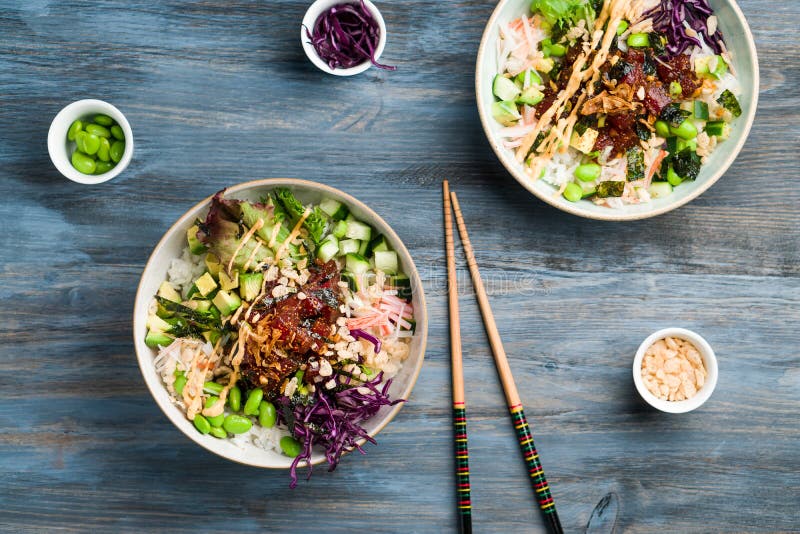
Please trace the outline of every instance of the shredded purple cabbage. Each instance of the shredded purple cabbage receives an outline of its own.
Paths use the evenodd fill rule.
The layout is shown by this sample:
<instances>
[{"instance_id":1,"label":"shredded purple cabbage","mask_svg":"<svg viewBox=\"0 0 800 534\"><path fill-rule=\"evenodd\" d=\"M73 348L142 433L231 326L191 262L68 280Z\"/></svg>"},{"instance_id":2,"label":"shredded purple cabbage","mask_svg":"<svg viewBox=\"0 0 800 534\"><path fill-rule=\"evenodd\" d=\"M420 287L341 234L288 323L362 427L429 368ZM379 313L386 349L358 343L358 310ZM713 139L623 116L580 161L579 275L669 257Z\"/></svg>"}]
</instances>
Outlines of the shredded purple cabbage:
<instances>
[{"instance_id":1,"label":"shredded purple cabbage","mask_svg":"<svg viewBox=\"0 0 800 534\"><path fill-rule=\"evenodd\" d=\"M380 340L376 337L360 329L355 329L348 332L355 338L362 338L368 341L374 345L374 350L376 354L380 352L382 345Z\"/></svg>"},{"instance_id":2,"label":"shredded purple cabbage","mask_svg":"<svg viewBox=\"0 0 800 534\"><path fill-rule=\"evenodd\" d=\"M356 449L364 455L365 452L358 443L361 438L375 445L375 441L360 424L373 416L384 406L391 406L404 401L403 399L392 400L386 395L392 382L391 378L381 385L383 375L381 371L375 378L358 386L334 392L324 391L320 384L308 404L294 403L286 396L279 397L275 402L278 407L278 420L289 427L291 433L302 444L302 451L292 462L290 472L291 481L290 487L295 488L298 480L296 470L299 463L310 459L314 445L323 446L330 471L335 469L343 453ZM308 479L312 473L312 467L309 463ZM360 388L366 388L368 392L359 392Z\"/></svg>"},{"instance_id":3,"label":"shredded purple cabbage","mask_svg":"<svg viewBox=\"0 0 800 534\"><path fill-rule=\"evenodd\" d=\"M380 37L380 27L363 0L357 3L347 3L337 4L321 14L314 23L313 34L306 27L306 33L320 58L327 63L331 69L343 69L355 67L368 59L376 67L388 70L396 70L396 67L384 65L377 62L375 53Z\"/></svg>"},{"instance_id":4,"label":"shredded purple cabbage","mask_svg":"<svg viewBox=\"0 0 800 534\"><path fill-rule=\"evenodd\" d=\"M723 51L723 37L720 30L716 29L714 33L709 35L707 22L709 17L713 15L713 11L707 0L661 0L661 4L650 11L645 15L653 19L653 26L656 31L666 34L668 42L666 50L672 57L683 53L693 45L700 46L702 42L696 37L686 34L687 27L683 24L685 20L692 29L702 36L705 42L718 54Z\"/></svg>"}]
</instances>

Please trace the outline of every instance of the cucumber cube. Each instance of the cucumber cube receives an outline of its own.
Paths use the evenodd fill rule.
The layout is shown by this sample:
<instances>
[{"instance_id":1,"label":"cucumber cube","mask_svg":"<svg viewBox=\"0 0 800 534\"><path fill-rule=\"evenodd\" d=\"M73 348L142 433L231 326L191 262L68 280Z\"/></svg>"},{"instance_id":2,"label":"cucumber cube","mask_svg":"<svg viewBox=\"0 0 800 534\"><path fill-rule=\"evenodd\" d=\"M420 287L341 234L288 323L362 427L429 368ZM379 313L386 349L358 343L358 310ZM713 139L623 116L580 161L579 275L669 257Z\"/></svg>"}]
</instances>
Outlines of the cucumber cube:
<instances>
[{"instance_id":1,"label":"cucumber cube","mask_svg":"<svg viewBox=\"0 0 800 534\"><path fill-rule=\"evenodd\" d=\"M351 239L366 240L368 241L370 239L372 231L371 227L359 221L354 220L349 222L348 223L347 228L345 236Z\"/></svg>"},{"instance_id":2,"label":"cucumber cube","mask_svg":"<svg viewBox=\"0 0 800 534\"><path fill-rule=\"evenodd\" d=\"M335 236L329 235L320 245L317 251L317 256L321 261L326 262L328 261L337 255L339 251L339 241Z\"/></svg>"},{"instance_id":3,"label":"cucumber cube","mask_svg":"<svg viewBox=\"0 0 800 534\"><path fill-rule=\"evenodd\" d=\"M349 209L341 203L333 199L323 199L319 204L320 209L335 221L339 221L345 219L349 213Z\"/></svg>"},{"instance_id":4,"label":"cucumber cube","mask_svg":"<svg viewBox=\"0 0 800 534\"><path fill-rule=\"evenodd\" d=\"M263 279L263 275L260 271L253 273L243 273L240 275L239 286L239 291L242 299L249 302L255 299L260 292Z\"/></svg>"},{"instance_id":5,"label":"cucumber cube","mask_svg":"<svg viewBox=\"0 0 800 534\"><path fill-rule=\"evenodd\" d=\"M359 240L353 239L347 239L345 240L339 241L339 248L338 252L340 256L344 256L351 253L358 253L361 244Z\"/></svg>"},{"instance_id":6,"label":"cucumber cube","mask_svg":"<svg viewBox=\"0 0 800 534\"><path fill-rule=\"evenodd\" d=\"M396 252L392 251L377 251L374 256L376 269L390 275L395 274L398 270L398 258Z\"/></svg>"},{"instance_id":7,"label":"cucumber cube","mask_svg":"<svg viewBox=\"0 0 800 534\"><path fill-rule=\"evenodd\" d=\"M495 76L493 83L493 93L500 101L509 101L514 100L520 95L520 90L514 82L510 79L499 74Z\"/></svg>"},{"instance_id":8,"label":"cucumber cube","mask_svg":"<svg viewBox=\"0 0 800 534\"><path fill-rule=\"evenodd\" d=\"M522 117L518 110L515 101L511 100L509 101L502 101L493 103L492 108L492 116L499 122L504 125L508 126L512 125Z\"/></svg>"},{"instance_id":9,"label":"cucumber cube","mask_svg":"<svg viewBox=\"0 0 800 534\"><path fill-rule=\"evenodd\" d=\"M356 253L348 253L345 258L346 269L355 275L359 275L367 272L370 268L370 264L368 260L362 256Z\"/></svg>"},{"instance_id":10,"label":"cucumber cube","mask_svg":"<svg viewBox=\"0 0 800 534\"><path fill-rule=\"evenodd\" d=\"M332 235L338 239L342 239L346 235L347 227L348 223L343 220L337 222L334 226L332 230Z\"/></svg>"}]
</instances>

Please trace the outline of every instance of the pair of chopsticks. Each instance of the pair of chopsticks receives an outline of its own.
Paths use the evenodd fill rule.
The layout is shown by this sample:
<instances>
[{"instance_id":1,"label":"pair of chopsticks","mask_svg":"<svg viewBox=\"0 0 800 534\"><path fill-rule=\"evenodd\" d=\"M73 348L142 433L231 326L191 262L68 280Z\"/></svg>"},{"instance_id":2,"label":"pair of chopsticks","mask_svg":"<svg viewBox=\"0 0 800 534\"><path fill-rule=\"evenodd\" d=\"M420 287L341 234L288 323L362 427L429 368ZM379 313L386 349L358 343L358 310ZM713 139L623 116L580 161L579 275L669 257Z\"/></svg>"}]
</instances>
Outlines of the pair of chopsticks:
<instances>
[{"instance_id":1,"label":"pair of chopsticks","mask_svg":"<svg viewBox=\"0 0 800 534\"><path fill-rule=\"evenodd\" d=\"M513 423L535 495L550 531L554 533L563 533L553 498L535 447L532 434L524 414L522 405L501 340L478 268L456 194L450 190L446 179L443 183L443 195L450 321L451 356L453 391L453 416L455 431L457 502L459 518L459 532L471 533L471 507L463 369L454 244L452 224L451 203L479 305Z\"/></svg>"}]
</instances>

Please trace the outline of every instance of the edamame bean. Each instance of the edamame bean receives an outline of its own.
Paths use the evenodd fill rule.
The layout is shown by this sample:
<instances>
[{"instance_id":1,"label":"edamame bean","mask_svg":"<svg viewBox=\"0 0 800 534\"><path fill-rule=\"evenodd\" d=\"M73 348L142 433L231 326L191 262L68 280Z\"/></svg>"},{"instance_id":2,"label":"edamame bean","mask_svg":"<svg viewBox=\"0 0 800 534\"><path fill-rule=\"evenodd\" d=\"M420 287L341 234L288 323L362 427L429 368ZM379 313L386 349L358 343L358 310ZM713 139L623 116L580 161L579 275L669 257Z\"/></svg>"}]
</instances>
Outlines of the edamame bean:
<instances>
[{"instance_id":1,"label":"edamame bean","mask_svg":"<svg viewBox=\"0 0 800 534\"><path fill-rule=\"evenodd\" d=\"M93 174L96 168L96 162L90 157L81 152L76 150L71 157L71 163L75 169L84 174Z\"/></svg>"},{"instance_id":2,"label":"edamame bean","mask_svg":"<svg viewBox=\"0 0 800 534\"><path fill-rule=\"evenodd\" d=\"M203 387L204 391L213 395L219 395L225 387L221 385L212 381L205 382Z\"/></svg>"},{"instance_id":3,"label":"edamame bean","mask_svg":"<svg viewBox=\"0 0 800 534\"><path fill-rule=\"evenodd\" d=\"M224 421L225 417L224 412L219 415L215 416L206 416L207 420L208 420L212 427L221 427ZM219 398L215 396L211 396L206 399L205 403L204 408L210 408L219 401Z\"/></svg>"},{"instance_id":4,"label":"edamame bean","mask_svg":"<svg viewBox=\"0 0 800 534\"><path fill-rule=\"evenodd\" d=\"M240 434L246 432L251 428L252 424L248 418L236 414L232 414L225 417L223 424L223 428L228 432L232 434Z\"/></svg>"},{"instance_id":5,"label":"edamame bean","mask_svg":"<svg viewBox=\"0 0 800 534\"><path fill-rule=\"evenodd\" d=\"M97 159L96 164L96 168L94 174L99 175L108 172L114 168L114 164L110 162L105 162Z\"/></svg>"},{"instance_id":6,"label":"edamame bean","mask_svg":"<svg viewBox=\"0 0 800 534\"><path fill-rule=\"evenodd\" d=\"M618 26L616 33L619 36L625 32L629 26L629 23L625 20L621 20Z\"/></svg>"},{"instance_id":7,"label":"edamame bean","mask_svg":"<svg viewBox=\"0 0 800 534\"><path fill-rule=\"evenodd\" d=\"M194 426L203 434L207 434L211 431L211 426L209 422L205 417L200 414L196 414L193 420Z\"/></svg>"},{"instance_id":8,"label":"edamame bean","mask_svg":"<svg viewBox=\"0 0 800 534\"><path fill-rule=\"evenodd\" d=\"M293 458L298 456L301 451L301 445L297 440L290 436L285 436L280 439L280 447L282 451L285 455Z\"/></svg>"},{"instance_id":9,"label":"edamame bean","mask_svg":"<svg viewBox=\"0 0 800 534\"><path fill-rule=\"evenodd\" d=\"M96 135L83 131L76 134L76 143L80 151L87 155L94 155L100 147L100 138Z\"/></svg>"},{"instance_id":10,"label":"edamame bean","mask_svg":"<svg viewBox=\"0 0 800 534\"><path fill-rule=\"evenodd\" d=\"M176 377L173 387L178 395L178 396L182 396L182 393L187 381L186 376L180 375Z\"/></svg>"},{"instance_id":11,"label":"edamame bean","mask_svg":"<svg viewBox=\"0 0 800 534\"><path fill-rule=\"evenodd\" d=\"M95 135L99 137L110 138L111 134L109 130L103 126L96 124L89 124L83 129L88 133Z\"/></svg>"},{"instance_id":12,"label":"edamame bean","mask_svg":"<svg viewBox=\"0 0 800 534\"><path fill-rule=\"evenodd\" d=\"M577 178L581 180L586 182L593 181L600 177L601 171L601 167L597 164L590 163L580 165L575 169L574 173Z\"/></svg>"},{"instance_id":13,"label":"edamame bean","mask_svg":"<svg viewBox=\"0 0 800 534\"><path fill-rule=\"evenodd\" d=\"M677 128L673 127L670 127L670 132L675 135L683 139L688 140L694 139L697 135L698 131L694 124L688 119L682 122Z\"/></svg>"},{"instance_id":14,"label":"edamame bean","mask_svg":"<svg viewBox=\"0 0 800 534\"><path fill-rule=\"evenodd\" d=\"M244 415L257 415L259 411L259 407L261 402L263 398L263 390L259 389L253 389L248 395L243 411Z\"/></svg>"},{"instance_id":15,"label":"edamame bean","mask_svg":"<svg viewBox=\"0 0 800 534\"><path fill-rule=\"evenodd\" d=\"M79 120L75 120L71 125L67 133L67 139L70 141L75 141L76 134L82 130L84 124Z\"/></svg>"},{"instance_id":16,"label":"edamame bean","mask_svg":"<svg viewBox=\"0 0 800 534\"><path fill-rule=\"evenodd\" d=\"M661 120L657 120L654 125L657 135L661 137L666 138L670 136L670 132L669 125L667 122Z\"/></svg>"},{"instance_id":17,"label":"edamame bean","mask_svg":"<svg viewBox=\"0 0 800 534\"><path fill-rule=\"evenodd\" d=\"M113 125L110 129L112 136L118 140L123 141L125 139L123 130L122 129L119 125Z\"/></svg>"},{"instance_id":18,"label":"edamame bean","mask_svg":"<svg viewBox=\"0 0 800 534\"><path fill-rule=\"evenodd\" d=\"M97 155L98 159L104 162L110 162L110 144L107 138L101 136L100 141L100 147L98 148Z\"/></svg>"},{"instance_id":19,"label":"edamame bean","mask_svg":"<svg viewBox=\"0 0 800 534\"><path fill-rule=\"evenodd\" d=\"M682 183L683 179L679 176L677 174L674 170L672 166L669 166L667 174L667 181L670 185L674 187Z\"/></svg>"},{"instance_id":20,"label":"edamame bean","mask_svg":"<svg viewBox=\"0 0 800 534\"><path fill-rule=\"evenodd\" d=\"M647 33L631 33L627 39L627 43L629 47L640 48L646 47L650 46L649 37Z\"/></svg>"},{"instance_id":21,"label":"edamame bean","mask_svg":"<svg viewBox=\"0 0 800 534\"><path fill-rule=\"evenodd\" d=\"M99 125L105 126L107 127L113 125L114 122L112 118L106 115L99 114L94 117L94 122Z\"/></svg>"},{"instance_id":22,"label":"edamame bean","mask_svg":"<svg viewBox=\"0 0 800 534\"><path fill-rule=\"evenodd\" d=\"M265 428L272 428L275 424L277 416L275 407L270 401L261 401L259 407L258 420L260 425Z\"/></svg>"},{"instance_id":23,"label":"edamame bean","mask_svg":"<svg viewBox=\"0 0 800 534\"><path fill-rule=\"evenodd\" d=\"M562 57L566 54L567 50L566 46L559 44L553 44L549 46L549 52L551 56L558 57Z\"/></svg>"},{"instance_id":24,"label":"edamame bean","mask_svg":"<svg viewBox=\"0 0 800 534\"><path fill-rule=\"evenodd\" d=\"M218 438L223 439L227 438L227 433L223 428L215 427L211 427L210 432L211 435Z\"/></svg>"},{"instance_id":25,"label":"edamame bean","mask_svg":"<svg viewBox=\"0 0 800 534\"><path fill-rule=\"evenodd\" d=\"M228 399L227 399L229 407L234 411L239 411L241 408L241 390L237 386L233 386L229 392Z\"/></svg>"},{"instance_id":26,"label":"edamame bean","mask_svg":"<svg viewBox=\"0 0 800 534\"><path fill-rule=\"evenodd\" d=\"M567 200L571 202L575 202L579 201L582 197L583 191L579 184L572 182L566 185L563 195Z\"/></svg>"},{"instance_id":27,"label":"edamame bean","mask_svg":"<svg viewBox=\"0 0 800 534\"><path fill-rule=\"evenodd\" d=\"M124 153L125 147L125 143L122 141L116 141L111 145L110 152L110 157L113 162L117 163L121 160Z\"/></svg>"}]
</instances>

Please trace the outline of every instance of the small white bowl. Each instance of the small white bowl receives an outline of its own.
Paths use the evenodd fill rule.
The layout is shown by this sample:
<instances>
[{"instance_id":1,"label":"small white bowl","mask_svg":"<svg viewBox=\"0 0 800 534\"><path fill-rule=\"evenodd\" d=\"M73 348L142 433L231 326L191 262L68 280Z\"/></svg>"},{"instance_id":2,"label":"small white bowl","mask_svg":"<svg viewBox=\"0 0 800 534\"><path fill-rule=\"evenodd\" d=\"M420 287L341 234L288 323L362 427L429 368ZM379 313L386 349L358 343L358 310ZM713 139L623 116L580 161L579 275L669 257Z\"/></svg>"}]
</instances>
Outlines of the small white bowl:
<instances>
[{"instance_id":1,"label":"small white bowl","mask_svg":"<svg viewBox=\"0 0 800 534\"><path fill-rule=\"evenodd\" d=\"M637 351L633 364L633 378L637 391L646 402L658 410L669 413L683 413L691 411L704 404L711 395L716 386L718 375L717 359L711 347L703 337L692 331L681 328L667 328L655 332L645 339ZM688 341L694 345L699 351L708 374L704 384L692 398L681 401L667 401L658 398L651 393L644 384L642 376L642 363L645 352L654 342L667 337L674 337Z\"/></svg>"},{"instance_id":2,"label":"small white bowl","mask_svg":"<svg viewBox=\"0 0 800 534\"><path fill-rule=\"evenodd\" d=\"M304 50L310 61L317 67L324 72L338 76L350 76L362 73L371 67L373 63L368 59L359 65L346 69L332 69L320 58L306 33L306 29L310 32L314 31L314 26L319 16L334 5L345 3L353 3L353 0L316 0L308 9L302 21L300 38ZM375 62L379 59L384 49L386 41L386 27L385 22L379 10L370 0L364 0L364 4L378 23L380 32L378 45L375 51Z\"/></svg>"},{"instance_id":3,"label":"small white bowl","mask_svg":"<svg viewBox=\"0 0 800 534\"><path fill-rule=\"evenodd\" d=\"M102 183L119 175L128 165L132 157L134 146L132 131L130 125L124 115L114 106L101 100L93 99L84 99L72 103L65 107L56 115L51 124L48 135L48 149L51 160L62 175L75 182L89 185ZM67 131L75 120L91 117L98 114L105 114L112 118L121 126L125 136L125 148L122 159L108 172L98 175L88 175L80 172L72 166L71 159L72 153L75 149L75 142L67 140Z\"/></svg>"}]
</instances>

